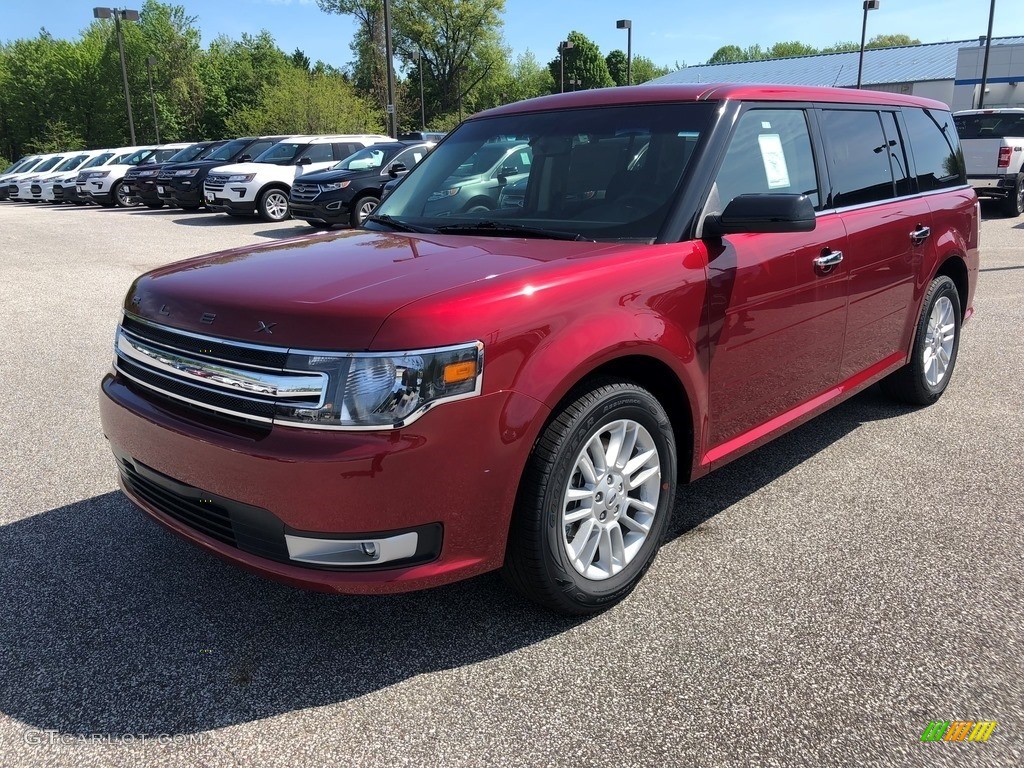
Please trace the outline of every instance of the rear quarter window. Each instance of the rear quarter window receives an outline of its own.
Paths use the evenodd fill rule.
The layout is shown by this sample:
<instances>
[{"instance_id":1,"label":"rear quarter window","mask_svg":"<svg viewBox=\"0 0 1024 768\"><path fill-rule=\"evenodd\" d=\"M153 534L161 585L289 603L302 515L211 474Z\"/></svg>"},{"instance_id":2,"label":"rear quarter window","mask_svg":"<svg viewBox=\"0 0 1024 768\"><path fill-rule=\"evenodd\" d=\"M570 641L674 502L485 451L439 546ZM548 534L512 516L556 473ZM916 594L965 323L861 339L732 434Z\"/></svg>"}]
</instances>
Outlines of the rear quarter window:
<instances>
[{"instance_id":1,"label":"rear quarter window","mask_svg":"<svg viewBox=\"0 0 1024 768\"><path fill-rule=\"evenodd\" d=\"M913 108L903 108L903 114L907 127L910 146L914 159L919 190L923 192L966 184L966 175L963 156L958 135L951 114L943 111Z\"/></svg>"},{"instance_id":2,"label":"rear quarter window","mask_svg":"<svg viewBox=\"0 0 1024 768\"><path fill-rule=\"evenodd\" d=\"M839 207L864 204L886 200L896 196L888 140L883 131L879 113L872 110L842 110L826 109L821 112L822 124L832 190L832 206Z\"/></svg>"}]
</instances>

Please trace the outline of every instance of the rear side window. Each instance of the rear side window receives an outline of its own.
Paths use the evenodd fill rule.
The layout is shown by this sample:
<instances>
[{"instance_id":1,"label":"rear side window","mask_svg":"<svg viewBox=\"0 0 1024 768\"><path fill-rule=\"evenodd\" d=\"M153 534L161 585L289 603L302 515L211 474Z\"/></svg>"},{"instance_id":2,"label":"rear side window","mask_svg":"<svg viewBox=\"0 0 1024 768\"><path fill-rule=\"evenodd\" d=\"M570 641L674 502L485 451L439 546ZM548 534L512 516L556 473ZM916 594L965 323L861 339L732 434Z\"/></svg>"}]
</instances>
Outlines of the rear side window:
<instances>
[{"instance_id":1,"label":"rear side window","mask_svg":"<svg viewBox=\"0 0 1024 768\"><path fill-rule=\"evenodd\" d=\"M358 143L338 143L334 145L334 159L339 161L347 158L364 147L363 145Z\"/></svg>"},{"instance_id":2,"label":"rear side window","mask_svg":"<svg viewBox=\"0 0 1024 768\"><path fill-rule=\"evenodd\" d=\"M954 120L957 131L961 139L1001 138L1015 138L1024 137L1024 112L1015 113L999 112L994 113L958 115L954 116Z\"/></svg>"},{"instance_id":3,"label":"rear side window","mask_svg":"<svg viewBox=\"0 0 1024 768\"><path fill-rule=\"evenodd\" d=\"M831 206L840 207L876 202L894 197L894 181L889 142L883 131L879 113L873 111L859 110L822 110L821 117L832 190Z\"/></svg>"},{"instance_id":4,"label":"rear side window","mask_svg":"<svg viewBox=\"0 0 1024 768\"><path fill-rule=\"evenodd\" d=\"M722 210L735 196L752 193L780 193L807 194L816 209L820 207L817 176L805 114L801 109L753 109L744 113L740 118L716 180L716 188Z\"/></svg>"},{"instance_id":5,"label":"rear side window","mask_svg":"<svg viewBox=\"0 0 1024 768\"><path fill-rule=\"evenodd\" d=\"M961 147L950 113L936 110L904 108L903 113L909 136L910 144L915 163L918 183L921 192L967 184Z\"/></svg>"},{"instance_id":6,"label":"rear side window","mask_svg":"<svg viewBox=\"0 0 1024 768\"><path fill-rule=\"evenodd\" d=\"M310 145L306 151L302 154L302 158L307 158L313 163L326 162L334 160L332 144L322 143Z\"/></svg>"}]
</instances>

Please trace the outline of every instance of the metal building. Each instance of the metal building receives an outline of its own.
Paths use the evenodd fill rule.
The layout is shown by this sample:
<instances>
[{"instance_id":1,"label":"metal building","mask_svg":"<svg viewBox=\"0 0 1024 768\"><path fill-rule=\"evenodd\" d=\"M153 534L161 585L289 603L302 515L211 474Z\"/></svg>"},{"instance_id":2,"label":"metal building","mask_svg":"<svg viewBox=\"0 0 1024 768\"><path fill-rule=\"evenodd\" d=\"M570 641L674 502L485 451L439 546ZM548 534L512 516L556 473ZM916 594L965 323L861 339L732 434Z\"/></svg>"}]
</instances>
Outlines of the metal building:
<instances>
[{"instance_id":1,"label":"metal building","mask_svg":"<svg viewBox=\"0 0 1024 768\"><path fill-rule=\"evenodd\" d=\"M973 108L978 103L985 38L947 42L865 50L862 87L874 90L911 94L939 100L956 110ZM859 51L755 61L691 66L670 73L648 83L748 83L856 87ZM985 107L1024 106L1024 36L992 38Z\"/></svg>"}]
</instances>

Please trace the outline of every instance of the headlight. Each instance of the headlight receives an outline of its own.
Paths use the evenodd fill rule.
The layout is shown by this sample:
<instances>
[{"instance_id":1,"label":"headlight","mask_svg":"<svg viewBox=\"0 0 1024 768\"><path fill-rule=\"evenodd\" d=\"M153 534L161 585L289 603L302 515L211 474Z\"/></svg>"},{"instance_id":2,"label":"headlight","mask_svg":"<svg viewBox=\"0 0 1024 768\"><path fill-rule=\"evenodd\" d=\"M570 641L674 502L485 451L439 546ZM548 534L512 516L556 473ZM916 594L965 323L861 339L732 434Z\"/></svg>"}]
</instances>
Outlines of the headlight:
<instances>
[{"instance_id":1,"label":"headlight","mask_svg":"<svg viewBox=\"0 0 1024 768\"><path fill-rule=\"evenodd\" d=\"M235 174L233 175L228 175L225 180L226 183L246 183L252 181L256 174Z\"/></svg>"},{"instance_id":2,"label":"headlight","mask_svg":"<svg viewBox=\"0 0 1024 768\"><path fill-rule=\"evenodd\" d=\"M343 189L350 185L350 181L346 180L346 181L337 182L333 183L324 183L320 184L321 191L333 191Z\"/></svg>"},{"instance_id":3,"label":"headlight","mask_svg":"<svg viewBox=\"0 0 1024 768\"><path fill-rule=\"evenodd\" d=\"M144 171L140 171L137 175L140 177L148 177L157 175L160 172L157 170L148 170Z\"/></svg>"},{"instance_id":4,"label":"headlight","mask_svg":"<svg viewBox=\"0 0 1024 768\"><path fill-rule=\"evenodd\" d=\"M278 407L274 423L345 429L384 429L401 427L415 420L431 407L443 402L463 399L480 394L482 381L483 345L478 341L457 346L406 352L372 354L291 353L285 367L291 370L307 370L325 372L330 377L324 407L315 409Z\"/></svg>"},{"instance_id":5,"label":"headlight","mask_svg":"<svg viewBox=\"0 0 1024 768\"><path fill-rule=\"evenodd\" d=\"M452 188L436 191L430 194L427 201L434 201L444 199L455 195L460 191L461 187L454 187Z\"/></svg>"},{"instance_id":6,"label":"headlight","mask_svg":"<svg viewBox=\"0 0 1024 768\"><path fill-rule=\"evenodd\" d=\"M110 171L101 171L97 172L92 172L86 175L86 179L93 179L104 178L110 175Z\"/></svg>"},{"instance_id":7,"label":"headlight","mask_svg":"<svg viewBox=\"0 0 1024 768\"><path fill-rule=\"evenodd\" d=\"M190 177L194 176L198 173L199 169L197 167L192 169L187 169L177 170L173 173L175 177Z\"/></svg>"}]
</instances>

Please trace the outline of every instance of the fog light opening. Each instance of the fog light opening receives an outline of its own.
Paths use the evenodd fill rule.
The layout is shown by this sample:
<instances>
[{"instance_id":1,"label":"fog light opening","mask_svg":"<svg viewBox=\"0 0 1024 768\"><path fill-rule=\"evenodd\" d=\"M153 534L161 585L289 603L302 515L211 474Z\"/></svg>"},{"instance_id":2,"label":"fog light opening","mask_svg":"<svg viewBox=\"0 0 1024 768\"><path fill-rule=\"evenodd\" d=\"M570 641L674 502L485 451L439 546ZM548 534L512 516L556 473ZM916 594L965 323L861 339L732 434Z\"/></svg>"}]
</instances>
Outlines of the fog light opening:
<instances>
[{"instance_id":1,"label":"fog light opening","mask_svg":"<svg viewBox=\"0 0 1024 768\"><path fill-rule=\"evenodd\" d=\"M361 546L362 551L364 555L371 558L375 558L377 555L377 545L373 542L363 542Z\"/></svg>"}]
</instances>

